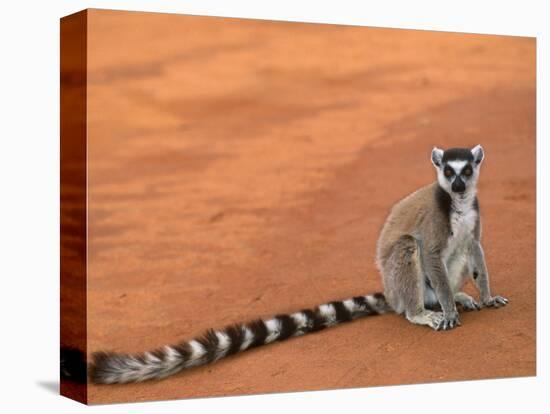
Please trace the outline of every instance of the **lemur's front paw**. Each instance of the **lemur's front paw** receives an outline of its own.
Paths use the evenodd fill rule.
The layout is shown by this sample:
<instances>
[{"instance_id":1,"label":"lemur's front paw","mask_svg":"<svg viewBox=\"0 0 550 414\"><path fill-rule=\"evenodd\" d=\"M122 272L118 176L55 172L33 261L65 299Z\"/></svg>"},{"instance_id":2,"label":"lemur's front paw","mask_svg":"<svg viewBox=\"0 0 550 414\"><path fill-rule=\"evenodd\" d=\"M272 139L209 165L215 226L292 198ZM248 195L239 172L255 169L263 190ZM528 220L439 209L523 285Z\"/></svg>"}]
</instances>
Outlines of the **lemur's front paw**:
<instances>
[{"instance_id":1,"label":"lemur's front paw","mask_svg":"<svg viewBox=\"0 0 550 414\"><path fill-rule=\"evenodd\" d=\"M508 304L509 300L506 298L498 295L496 296L490 297L489 299L483 300L482 304L486 307L493 307L497 308L502 307Z\"/></svg>"},{"instance_id":2,"label":"lemur's front paw","mask_svg":"<svg viewBox=\"0 0 550 414\"><path fill-rule=\"evenodd\" d=\"M444 313L443 318L437 327L436 330L449 330L460 325L461 325L459 318L458 312L455 311L447 313Z\"/></svg>"},{"instance_id":3,"label":"lemur's front paw","mask_svg":"<svg viewBox=\"0 0 550 414\"><path fill-rule=\"evenodd\" d=\"M455 301L457 305L465 311L481 310L481 305L477 302L470 296L464 292L460 292L455 295Z\"/></svg>"},{"instance_id":4,"label":"lemur's front paw","mask_svg":"<svg viewBox=\"0 0 550 414\"><path fill-rule=\"evenodd\" d=\"M464 311L470 311L479 310L481 309L481 305L472 298L469 298L469 300L467 300L460 302L460 304Z\"/></svg>"}]
</instances>

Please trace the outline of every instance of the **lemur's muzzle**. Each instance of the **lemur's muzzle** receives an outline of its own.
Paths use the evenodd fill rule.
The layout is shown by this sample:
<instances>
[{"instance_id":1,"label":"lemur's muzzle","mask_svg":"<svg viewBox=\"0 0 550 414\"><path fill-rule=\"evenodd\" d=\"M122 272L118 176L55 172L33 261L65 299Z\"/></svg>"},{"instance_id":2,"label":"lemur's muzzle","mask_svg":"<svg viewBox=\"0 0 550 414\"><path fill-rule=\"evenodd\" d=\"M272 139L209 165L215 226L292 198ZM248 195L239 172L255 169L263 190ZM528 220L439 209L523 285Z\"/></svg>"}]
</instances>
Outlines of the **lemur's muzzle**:
<instances>
[{"instance_id":1,"label":"lemur's muzzle","mask_svg":"<svg viewBox=\"0 0 550 414\"><path fill-rule=\"evenodd\" d=\"M456 178L453 182L451 187L453 192L461 193L465 191L466 187L464 182L460 177L456 177Z\"/></svg>"}]
</instances>

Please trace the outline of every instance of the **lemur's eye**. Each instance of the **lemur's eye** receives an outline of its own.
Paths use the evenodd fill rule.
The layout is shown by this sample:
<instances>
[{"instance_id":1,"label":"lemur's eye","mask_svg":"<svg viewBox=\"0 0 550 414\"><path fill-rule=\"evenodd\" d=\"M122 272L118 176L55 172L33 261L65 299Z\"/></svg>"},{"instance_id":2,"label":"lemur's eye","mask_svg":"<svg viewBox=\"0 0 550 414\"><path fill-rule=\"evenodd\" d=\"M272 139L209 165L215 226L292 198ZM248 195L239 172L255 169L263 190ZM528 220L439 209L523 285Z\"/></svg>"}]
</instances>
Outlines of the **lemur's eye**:
<instances>
[{"instance_id":1,"label":"lemur's eye","mask_svg":"<svg viewBox=\"0 0 550 414\"><path fill-rule=\"evenodd\" d=\"M445 177L449 178L453 176L454 174L453 170L451 168L447 167L444 169L444 173Z\"/></svg>"},{"instance_id":2,"label":"lemur's eye","mask_svg":"<svg viewBox=\"0 0 550 414\"><path fill-rule=\"evenodd\" d=\"M468 167L465 167L462 173L463 173L463 175L468 177L472 175L472 168L470 166L466 166Z\"/></svg>"}]
</instances>

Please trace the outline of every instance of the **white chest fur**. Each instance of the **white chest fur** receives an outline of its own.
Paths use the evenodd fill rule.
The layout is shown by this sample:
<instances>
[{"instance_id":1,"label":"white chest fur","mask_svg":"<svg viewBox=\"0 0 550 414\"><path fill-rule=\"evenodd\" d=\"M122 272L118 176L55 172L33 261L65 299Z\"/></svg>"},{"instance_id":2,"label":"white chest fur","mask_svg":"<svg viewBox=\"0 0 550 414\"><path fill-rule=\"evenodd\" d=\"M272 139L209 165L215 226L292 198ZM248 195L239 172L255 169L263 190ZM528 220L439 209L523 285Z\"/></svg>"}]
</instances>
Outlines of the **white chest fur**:
<instances>
[{"instance_id":1,"label":"white chest fur","mask_svg":"<svg viewBox=\"0 0 550 414\"><path fill-rule=\"evenodd\" d=\"M451 233L448 239L446 248L442 251L442 259L446 267L449 280L453 292L457 292L463 285L465 276L467 276L469 263L471 245L474 239L474 233L478 217L478 213L471 203L463 205L453 205L450 216Z\"/></svg>"}]
</instances>

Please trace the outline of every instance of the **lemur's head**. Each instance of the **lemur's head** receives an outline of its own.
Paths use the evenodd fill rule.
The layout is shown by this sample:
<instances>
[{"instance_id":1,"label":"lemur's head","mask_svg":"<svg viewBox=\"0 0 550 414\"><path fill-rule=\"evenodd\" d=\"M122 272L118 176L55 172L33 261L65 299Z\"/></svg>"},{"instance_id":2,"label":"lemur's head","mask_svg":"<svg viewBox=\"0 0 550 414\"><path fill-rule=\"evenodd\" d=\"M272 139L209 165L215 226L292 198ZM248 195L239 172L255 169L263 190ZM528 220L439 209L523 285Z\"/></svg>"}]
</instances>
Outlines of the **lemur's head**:
<instances>
[{"instance_id":1,"label":"lemur's head","mask_svg":"<svg viewBox=\"0 0 550 414\"><path fill-rule=\"evenodd\" d=\"M450 194L464 194L475 191L479 175L480 166L484 158L484 152L482 146L478 145L471 149L465 148L453 148L445 150L435 147L432 149L431 160L437 171L437 177L439 184L444 190Z\"/></svg>"}]
</instances>

